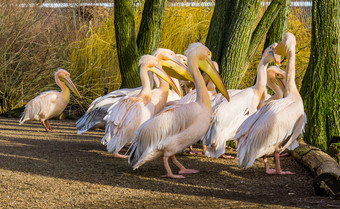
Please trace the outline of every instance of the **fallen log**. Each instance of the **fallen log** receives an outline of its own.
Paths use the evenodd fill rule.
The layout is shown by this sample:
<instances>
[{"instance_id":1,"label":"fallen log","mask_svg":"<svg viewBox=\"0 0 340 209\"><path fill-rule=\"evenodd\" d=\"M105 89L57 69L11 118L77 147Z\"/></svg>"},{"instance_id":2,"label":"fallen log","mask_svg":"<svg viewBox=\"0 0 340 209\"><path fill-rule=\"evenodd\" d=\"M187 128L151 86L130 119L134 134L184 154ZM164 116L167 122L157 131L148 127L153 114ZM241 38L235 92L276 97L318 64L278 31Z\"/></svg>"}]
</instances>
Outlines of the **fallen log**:
<instances>
[{"instance_id":1,"label":"fallen log","mask_svg":"<svg viewBox=\"0 0 340 209\"><path fill-rule=\"evenodd\" d=\"M301 142L299 147L298 147L292 152L292 156L299 162L309 169L315 176L313 184L314 190L317 195L323 195L337 197L335 198L340 199L340 167L338 163L334 159L324 152L317 148L308 144Z\"/></svg>"}]
</instances>

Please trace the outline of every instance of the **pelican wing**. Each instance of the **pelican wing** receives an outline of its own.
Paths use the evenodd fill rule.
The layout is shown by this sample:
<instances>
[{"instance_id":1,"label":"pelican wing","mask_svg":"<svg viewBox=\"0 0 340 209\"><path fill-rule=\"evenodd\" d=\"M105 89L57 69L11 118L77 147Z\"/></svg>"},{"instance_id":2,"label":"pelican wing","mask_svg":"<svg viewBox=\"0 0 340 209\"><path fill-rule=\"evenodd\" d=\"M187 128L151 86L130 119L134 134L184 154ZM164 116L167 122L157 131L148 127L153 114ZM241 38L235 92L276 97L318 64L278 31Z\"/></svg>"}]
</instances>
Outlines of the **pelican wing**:
<instances>
[{"instance_id":1,"label":"pelican wing","mask_svg":"<svg viewBox=\"0 0 340 209\"><path fill-rule=\"evenodd\" d=\"M19 121L19 125L20 125L26 121L31 120L41 120L41 116L42 117L44 118L49 116L53 111L52 109L56 104L57 99L60 92L56 91L48 91L40 93L37 97L36 97L28 102L25 106L25 109L23 114L20 120Z\"/></svg>"},{"instance_id":2,"label":"pelican wing","mask_svg":"<svg viewBox=\"0 0 340 209\"><path fill-rule=\"evenodd\" d=\"M78 130L78 134L81 134L92 128L104 128L106 123L107 122L103 119L107 113L108 109L114 104L127 96L133 96L137 95L140 91L142 87L137 87L139 88L129 89L121 89L111 92L106 95L99 97L92 102L89 107L86 113L80 118L76 121L76 126Z\"/></svg>"},{"instance_id":3,"label":"pelican wing","mask_svg":"<svg viewBox=\"0 0 340 209\"><path fill-rule=\"evenodd\" d=\"M105 134L102 139L102 143L106 145L109 152L113 152L113 154L117 154L123 146L130 142L139 126L153 115L155 107L154 107L153 103L145 101L143 98L135 97L128 97L113 105L109 108L108 113L104 118L106 121Z\"/></svg>"},{"instance_id":4,"label":"pelican wing","mask_svg":"<svg viewBox=\"0 0 340 209\"><path fill-rule=\"evenodd\" d=\"M206 134L202 138L203 144L207 146L206 155L213 158L218 157L225 152L226 142L232 139L235 134L237 129L247 117L255 112L256 108L252 106L254 94L252 88L249 88L238 94L238 93L233 96L230 102L225 100L219 103L214 109L213 114L211 118L210 125Z\"/></svg>"},{"instance_id":5,"label":"pelican wing","mask_svg":"<svg viewBox=\"0 0 340 209\"><path fill-rule=\"evenodd\" d=\"M246 168L251 167L255 160L261 156L274 153L278 149L283 150L293 142L302 131L304 124L303 106L300 107L293 103L293 101L288 98L272 101L262 107L254 114L247 119L239 128L233 140L239 140L237 152L237 156L239 159L239 165Z\"/></svg>"},{"instance_id":6,"label":"pelican wing","mask_svg":"<svg viewBox=\"0 0 340 209\"><path fill-rule=\"evenodd\" d=\"M180 104L174 105L170 107L165 108L164 110L147 121L138 129L130 147L131 151L129 158L129 163L132 164L134 169L138 168L140 166L146 162L151 160L159 156L161 150L162 150L170 143L178 143L172 140L182 133L191 126L196 119L196 117L199 113L199 109L194 106L198 103L189 103L192 105L184 104ZM180 150L184 149L186 145L182 149L181 146L173 146Z\"/></svg>"}]
</instances>

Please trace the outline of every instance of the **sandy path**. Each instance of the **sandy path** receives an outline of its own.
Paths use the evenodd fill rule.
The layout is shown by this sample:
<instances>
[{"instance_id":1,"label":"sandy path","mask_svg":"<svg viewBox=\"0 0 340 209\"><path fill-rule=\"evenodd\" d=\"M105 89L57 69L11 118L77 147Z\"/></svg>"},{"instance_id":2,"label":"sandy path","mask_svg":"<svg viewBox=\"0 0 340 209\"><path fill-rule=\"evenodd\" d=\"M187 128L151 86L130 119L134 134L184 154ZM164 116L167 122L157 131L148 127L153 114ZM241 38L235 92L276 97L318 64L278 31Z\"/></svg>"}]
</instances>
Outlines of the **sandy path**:
<instances>
[{"instance_id":1,"label":"sandy path","mask_svg":"<svg viewBox=\"0 0 340 209\"><path fill-rule=\"evenodd\" d=\"M339 201L326 197L315 196L312 186L313 179L306 170L296 163L292 157L287 157L282 160L282 168L298 173L296 175L282 176L271 176L264 174L263 164L261 160L256 161L253 167L247 170L238 169L235 160L215 159L210 159L204 156L190 156L186 154L178 155L178 159L187 167L201 170L198 174L186 175L187 179L168 179L158 178L165 173L160 159L143 165L140 169L133 171L125 159L114 159L111 154L106 152L105 147L99 143L104 131L93 131L77 136L74 121L62 120L64 121L52 120L51 124L54 129L54 133L46 133L39 122L30 122L18 127L18 119L0 117L0 208L92 208L194 208L221 208L236 207L251 208L257 207L272 208L331 208L340 207ZM228 154L236 154L231 150ZM174 173L178 170L173 167Z\"/></svg>"}]
</instances>

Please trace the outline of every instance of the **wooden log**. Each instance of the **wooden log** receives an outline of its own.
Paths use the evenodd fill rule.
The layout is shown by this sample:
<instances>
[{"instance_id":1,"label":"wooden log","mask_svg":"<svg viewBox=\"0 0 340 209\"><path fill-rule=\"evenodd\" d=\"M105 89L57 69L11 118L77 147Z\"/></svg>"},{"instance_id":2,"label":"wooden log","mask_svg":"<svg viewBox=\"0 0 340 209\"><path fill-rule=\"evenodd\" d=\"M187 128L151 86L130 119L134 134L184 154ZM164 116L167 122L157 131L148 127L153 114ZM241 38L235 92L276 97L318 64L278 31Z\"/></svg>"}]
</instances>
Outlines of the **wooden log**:
<instances>
[{"instance_id":1,"label":"wooden log","mask_svg":"<svg viewBox=\"0 0 340 209\"><path fill-rule=\"evenodd\" d=\"M320 149L305 143L300 143L300 146L293 151L292 155L297 161L301 163L311 171L316 177L314 180L313 185L316 195L323 195L337 197L335 198L340 199L340 167L338 163L334 159L324 152L320 150Z\"/></svg>"}]
</instances>

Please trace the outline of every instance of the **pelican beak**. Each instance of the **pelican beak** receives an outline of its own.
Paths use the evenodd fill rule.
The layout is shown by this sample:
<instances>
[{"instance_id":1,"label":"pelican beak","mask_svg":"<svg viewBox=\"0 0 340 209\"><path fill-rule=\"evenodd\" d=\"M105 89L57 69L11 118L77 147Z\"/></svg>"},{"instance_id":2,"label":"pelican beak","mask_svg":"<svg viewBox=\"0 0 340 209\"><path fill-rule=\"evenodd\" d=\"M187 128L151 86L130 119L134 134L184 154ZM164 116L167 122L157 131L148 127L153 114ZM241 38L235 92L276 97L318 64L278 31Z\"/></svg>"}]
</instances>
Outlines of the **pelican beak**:
<instances>
[{"instance_id":1,"label":"pelican beak","mask_svg":"<svg viewBox=\"0 0 340 209\"><path fill-rule=\"evenodd\" d=\"M71 79L67 76L68 77L64 77L63 80L64 80L66 85L70 88L71 91L81 99L83 98L81 96L74 84Z\"/></svg>"},{"instance_id":2,"label":"pelican beak","mask_svg":"<svg viewBox=\"0 0 340 209\"><path fill-rule=\"evenodd\" d=\"M193 80L190 74L189 74L187 66L178 61L175 57L175 55L169 59L165 60L160 60L159 62L162 67L166 73L172 77L177 79L180 80L188 80L192 82L193 82Z\"/></svg>"},{"instance_id":3,"label":"pelican beak","mask_svg":"<svg viewBox=\"0 0 340 209\"><path fill-rule=\"evenodd\" d=\"M278 66L279 65L281 60L280 61L280 56L275 54L274 51L269 51L269 52L273 57L276 65Z\"/></svg>"},{"instance_id":4,"label":"pelican beak","mask_svg":"<svg viewBox=\"0 0 340 209\"><path fill-rule=\"evenodd\" d=\"M172 79L160 66L156 65L156 66L149 68L150 71L156 74L168 83L170 84L170 85L176 92L180 97L182 97L182 93L181 92L175 83Z\"/></svg>"},{"instance_id":5,"label":"pelican beak","mask_svg":"<svg viewBox=\"0 0 340 209\"><path fill-rule=\"evenodd\" d=\"M203 60L199 60L198 63L199 68L203 70L210 78L214 83L221 93L228 101L229 103L230 99L230 98L226 88L218 72L212 63L211 59L210 58Z\"/></svg>"},{"instance_id":6,"label":"pelican beak","mask_svg":"<svg viewBox=\"0 0 340 209\"><path fill-rule=\"evenodd\" d=\"M285 45L286 40L282 40L274 49L274 51L273 49L274 54L279 54L277 55L285 56L287 55L286 48L286 43Z\"/></svg>"}]
</instances>

